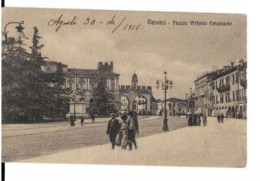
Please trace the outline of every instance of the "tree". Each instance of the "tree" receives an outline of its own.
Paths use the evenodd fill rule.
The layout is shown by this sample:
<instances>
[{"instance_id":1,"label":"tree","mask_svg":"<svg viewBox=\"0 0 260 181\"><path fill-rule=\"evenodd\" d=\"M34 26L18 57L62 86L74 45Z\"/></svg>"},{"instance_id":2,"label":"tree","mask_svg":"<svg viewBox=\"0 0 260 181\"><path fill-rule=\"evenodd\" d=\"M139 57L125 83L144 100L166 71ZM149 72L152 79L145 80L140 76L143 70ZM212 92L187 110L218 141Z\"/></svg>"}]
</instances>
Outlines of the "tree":
<instances>
[{"instance_id":1,"label":"tree","mask_svg":"<svg viewBox=\"0 0 260 181\"><path fill-rule=\"evenodd\" d=\"M69 112L69 98L68 94L69 94L67 90L63 88L63 86L65 82L65 78L62 71L62 63L58 63L57 67L57 71L53 73L48 73L44 74L45 78L45 83L46 81L49 85L51 90L52 100L52 104L47 114L48 117L57 117L62 118L60 117L65 117L66 113Z\"/></svg>"},{"instance_id":2,"label":"tree","mask_svg":"<svg viewBox=\"0 0 260 181\"><path fill-rule=\"evenodd\" d=\"M57 66L57 71L53 73L45 73L41 70L41 66L47 65L42 57L40 51L44 44L39 45L39 39L42 38L38 35L38 31L37 27L34 27L34 32L31 49L32 50L31 55L32 59L31 60L33 67L31 67L35 69L35 74L31 76L36 79L37 82L34 87L37 93L40 94L38 102L36 103L37 109L41 112L41 116L56 117L64 117L68 111L69 107L69 100L65 94L65 90L61 86L64 85L65 79L62 73L62 65L60 62Z\"/></svg>"},{"instance_id":3,"label":"tree","mask_svg":"<svg viewBox=\"0 0 260 181\"><path fill-rule=\"evenodd\" d=\"M106 79L103 75L99 75L99 80L96 88L93 93L94 102L90 104L89 111L89 112L100 115L101 116L106 116L110 114L108 113L114 112L116 111L113 103L112 102L113 98L114 100L113 94L109 93L106 87Z\"/></svg>"},{"instance_id":4,"label":"tree","mask_svg":"<svg viewBox=\"0 0 260 181\"><path fill-rule=\"evenodd\" d=\"M35 26L31 49L31 55L21 46L22 42L21 40L18 41L11 37L6 41L1 42L3 46L2 51L2 71L3 81L2 88L3 122L15 122L38 121L51 112L58 112L55 108L62 109L67 100L62 98L61 86L64 78L62 78L62 68L60 64L56 75L50 76L46 76L41 69L41 66L45 64L45 62L41 55L40 50L44 45L39 45L39 39L41 38L38 34L38 30ZM54 86L50 86L52 82Z\"/></svg>"}]
</instances>

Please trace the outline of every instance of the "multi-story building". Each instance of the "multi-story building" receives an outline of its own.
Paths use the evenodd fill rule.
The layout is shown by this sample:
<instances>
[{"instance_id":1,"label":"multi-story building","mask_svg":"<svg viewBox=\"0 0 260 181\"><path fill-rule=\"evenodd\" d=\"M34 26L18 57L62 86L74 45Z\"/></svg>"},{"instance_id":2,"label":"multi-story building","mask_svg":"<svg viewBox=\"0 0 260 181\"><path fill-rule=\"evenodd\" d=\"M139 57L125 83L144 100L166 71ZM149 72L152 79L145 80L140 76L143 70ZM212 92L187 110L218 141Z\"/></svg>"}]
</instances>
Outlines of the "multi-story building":
<instances>
[{"instance_id":1,"label":"multi-story building","mask_svg":"<svg viewBox=\"0 0 260 181\"><path fill-rule=\"evenodd\" d=\"M195 103L195 111L197 111L207 115L208 116L212 116L213 105L212 101L213 95L212 85L212 81L214 74L214 72L209 72L211 73L206 72L205 74L200 77L199 77L194 81L195 85L195 97L194 95Z\"/></svg>"},{"instance_id":2,"label":"multi-story building","mask_svg":"<svg viewBox=\"0 0 260 181\"><path fill-rule=\"evenodd\" d=\"M221 69L207 73L198 78L194 81L195 85L195 110L206 114L209 116L217 116L218 114L222 114L226 117L231 117L246 118L246 114L247 100L246 96L247 84L246 71L247 73L247 63L240 59L238 65L234 65L234 62L231 62L231 64L225 66Z\"/></svg>"},{"instance_id":3,"label":"multi-story building","mask_svg":"<svg viewBox=\"0 0 260 181\"><path fill-rule=\"evenodd\" d=\"M246 76L247 66L247 62L240 60L238 65L236 65L232 62L230 66L224 66L224 68L216 71L212 81L213 97L213 105L214 103L213 112L213 116L217 116L217 115L222 113L226 117L231 117L246 118L246 105L247 97L246 99L247 81Z\"/></svg>"}]
</instances>

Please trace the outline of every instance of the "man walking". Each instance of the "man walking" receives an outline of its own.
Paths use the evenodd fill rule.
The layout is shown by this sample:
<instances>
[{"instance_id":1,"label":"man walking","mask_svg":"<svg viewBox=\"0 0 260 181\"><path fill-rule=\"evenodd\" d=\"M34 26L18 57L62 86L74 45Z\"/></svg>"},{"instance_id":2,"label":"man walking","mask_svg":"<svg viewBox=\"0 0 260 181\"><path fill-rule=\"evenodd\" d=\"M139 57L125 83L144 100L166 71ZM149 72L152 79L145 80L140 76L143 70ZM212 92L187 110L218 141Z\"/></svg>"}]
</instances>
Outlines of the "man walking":
<instances>
[{"instance_id":1,"label":"man walking","mask_svg":"<svg viewBox=\"0 0 260 181\"><path fill-rule=\"evenodd\" d=\"M127 126L126 127L129 145L129 151L133 150L132 149L132 142L134 145L136 150L137 148L137 146L135 138L135 134L139 134L139 127L138 122L137 115L135 116L134 112L130 111L129 114L130 117L129 118L126 123L127 123Z\"/></svg>"},{"instance_id":2,"label":"man walking","mask_svg":"<svg viewBox=\"0 0 260 181\"><path fill-rule=\"evenodd\" d=\"M84 122L84 117L82 115L81 120L81 125L83 128Z\"/></svg>"},{"instance_id":3,"label":"man walking","mask_svg":"<svg viewBox=\"0 0 260 181\"><path fill-rule=\"evenodd\" d=\"M207 126L207 117L205 113L203 116L203 126Z\"/></svg>"},{"instance_id":4,"label":"man walking","mask_svg":"<svg viewBox=\"0 0 260 181\"><path fill-rule=\"evenodd\" d=\"M224 116L222 112L220 118L221 119L221 123L224 123Z\"/></svg>"},{"instance_id":5,"label":"man walking","mask_svg":"<svg viewBox=\"0 0 260 181\"><path fill-rule=\"evenodd\" d=\"M218 114L217 117L218 123L220 123L220 114Z\"/></svg>"},{"instance_id":6,"label":"man walking","mask_svg":"<svg viewBox=\"0 0 260 181\"><path fill-rule=\"evenodd\" d=\"M118 119L117 121L116 116L113 112L110 117L111 117L111 118L108 123L106 135L107 133L109 136L110 141L112 145L112 148L114 151L115 145L116 136L120 129L120 125Z\"/></svg>"}]
</instances>

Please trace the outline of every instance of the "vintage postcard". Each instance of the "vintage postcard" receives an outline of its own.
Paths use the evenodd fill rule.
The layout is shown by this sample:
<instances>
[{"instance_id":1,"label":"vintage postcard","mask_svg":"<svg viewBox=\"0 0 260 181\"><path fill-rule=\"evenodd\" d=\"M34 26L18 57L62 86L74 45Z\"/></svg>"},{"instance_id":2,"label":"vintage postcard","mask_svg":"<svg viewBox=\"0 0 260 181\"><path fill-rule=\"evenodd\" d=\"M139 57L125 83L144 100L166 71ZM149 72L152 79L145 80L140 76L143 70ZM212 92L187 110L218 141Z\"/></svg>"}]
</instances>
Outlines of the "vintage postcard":
<instances>
[{"instance_id":1,"label":"vintage postcard","mask_svg":"<svg viewBox=\"0 0 260 181\"><path fill-rule=\"evenodd\" d=\"M242 14L223 14L121 11L11 8L4 8L2 14L2 161L7 162L93 164L134 165L217 167L246 167L247 157L247 16Z\"/></svg>"}]
</instances>

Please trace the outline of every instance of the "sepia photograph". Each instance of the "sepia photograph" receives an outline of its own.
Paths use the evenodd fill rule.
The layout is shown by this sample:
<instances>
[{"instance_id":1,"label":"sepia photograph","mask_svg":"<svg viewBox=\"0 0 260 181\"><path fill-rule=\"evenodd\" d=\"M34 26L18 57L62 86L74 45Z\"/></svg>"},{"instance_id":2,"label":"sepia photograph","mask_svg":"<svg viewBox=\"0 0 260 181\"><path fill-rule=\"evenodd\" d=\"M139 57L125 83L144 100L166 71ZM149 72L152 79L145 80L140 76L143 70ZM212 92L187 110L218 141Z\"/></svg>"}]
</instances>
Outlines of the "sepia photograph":
<instances>
[{"instance_id":1,"label":"sepia photograph","mask_svg":"<svg viewBox=\"0 0 260 181\"><path fill-rule=\"evenodd\" d=\"M83 10L69 9L16 8L2 8L2 154L2 162L38 163L88 164L160 166L209 167L245 168L247 164L247 16L243 14L162 12L144 11Z\"/></svg>"}]
</instances>

